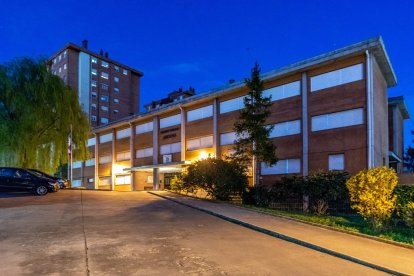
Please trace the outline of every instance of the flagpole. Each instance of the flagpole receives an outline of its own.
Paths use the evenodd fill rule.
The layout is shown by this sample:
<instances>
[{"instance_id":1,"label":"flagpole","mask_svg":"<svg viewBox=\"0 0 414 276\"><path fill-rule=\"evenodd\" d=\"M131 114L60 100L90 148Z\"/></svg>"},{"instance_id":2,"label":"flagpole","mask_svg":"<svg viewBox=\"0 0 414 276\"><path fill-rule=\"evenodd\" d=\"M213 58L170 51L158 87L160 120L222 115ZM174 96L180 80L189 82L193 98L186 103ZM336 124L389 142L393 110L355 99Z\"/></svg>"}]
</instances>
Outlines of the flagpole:
<instances>
[{"instance_id":1,"label":"flagpole","mask_svg":"<svg viewBox=\"0 0 414 276\"><path fill-rule=\"evenodd\" d=\"M73 178L73 165L72 167L73 161L73 154L72 150L73 152L72 141L72 125L71 123L70 134L70 138L71 136L70 143L71 141L70 150L70 180L71 186L72 188Z\"/></svg>"}]
</instances>

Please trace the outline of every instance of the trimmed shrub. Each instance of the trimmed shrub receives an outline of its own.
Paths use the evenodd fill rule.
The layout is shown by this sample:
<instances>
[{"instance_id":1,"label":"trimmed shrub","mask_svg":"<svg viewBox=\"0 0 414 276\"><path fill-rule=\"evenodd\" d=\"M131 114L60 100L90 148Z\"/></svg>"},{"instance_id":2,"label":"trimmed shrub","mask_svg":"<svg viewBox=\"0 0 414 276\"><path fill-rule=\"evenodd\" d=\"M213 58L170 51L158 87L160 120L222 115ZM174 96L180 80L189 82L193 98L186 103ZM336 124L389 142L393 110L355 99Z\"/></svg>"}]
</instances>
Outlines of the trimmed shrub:
<instances>
[{"instance_id":1,"label":"trimmed shrub","mask_svg":"<svg viewBox=\"0 0 414 276\"><path fill-rule=\"evenodd\" d=\"M212 198L223 200L227 200L232 196L240 196L246 188L248 183L244 168L235 162L209 157L209 158L197 161L189 166L183 176L183 186L187 191L192 190L192 191L203 190Z\"/></svg>"},{"instance_id":2,"label":"trimmed shrub","mask_svg":"<svg viewBox=\"0 0 414 276\"><path fill-rule=\"evenodd\" d=\"M386 220L390 218L393 211L395 209L396 197L393 193L393 191L398 181L395 171L391 168L382 167L380 168L373 168L369 170L364 170L353 176L345 183L348 189L351 202L351 207L357 211L364 219L369 221L375 229L380 228Z\"/></svg>"},{"instance_id":3,"label":"trimmed shrub","mask_svg":"<svg viewBox=\"0 0 414 276\"><path fill-rule=\"evenodd\" d=\"M407 226L412 227L414 228L414 202L411 202L406 205L403 215L404 219L404 220L407 225Z\"/></svg>"},{"instance_id":4,"label":"trimmed shrub","mask_svg":"<svg viewBox=\"0 0 414 276\"><path fill-rule=\"evenodd\" d=\"M397 186L394 190L393 194L396 195L397 199L396 206L396 215L401 218L403 214L406 207L410 202L414 202L414 186L404 185L400 185L402 186Z\"/></svg>"}]
</instances>

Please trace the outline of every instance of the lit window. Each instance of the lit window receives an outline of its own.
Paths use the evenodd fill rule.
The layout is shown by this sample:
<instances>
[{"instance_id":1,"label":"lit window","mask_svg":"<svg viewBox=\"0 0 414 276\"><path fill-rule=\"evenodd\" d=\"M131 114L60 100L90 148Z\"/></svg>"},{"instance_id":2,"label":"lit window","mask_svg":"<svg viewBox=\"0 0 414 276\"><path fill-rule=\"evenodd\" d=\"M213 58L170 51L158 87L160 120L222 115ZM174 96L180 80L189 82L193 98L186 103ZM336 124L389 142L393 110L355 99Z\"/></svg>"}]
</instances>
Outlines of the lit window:
<instances>
[{"instance_id":1,"label":"lit window","mask_svg":"<svg viewBox=\"0 0 414 276\"><path fill-rule=\"evenodd\" d=\"M108 155L104 156L100 156L99 159L99 164L111 163L112 161L112 157L111 155Z\"/></svg>"},{"instance_id":2,"label":"lit window","mask_svg":"<svg viewBox=\"0 0 414 276\"><path fill-rule=\"evenodd\" d=\"M91 71L92 76L93 75L97 75L97 69L92 68Z\"/></svg>"},{"instance_id":3,"label":"lit window","mask_svg":"<svg viewBox=\"0 0 414 276\"><path fill-rule=\"evenodd\" d=\"M114 81L117 82L119 82L119 78L118 77L114 77Z\"/></svg>"},{"instance_id":4,"label":"lit window","mask_svg":"<svg viewBox=\"0 0 414 276\"><path fill-rule=\"evenodd\" d=\"M101 73L101 77L105 79L108 79L109 77L108 73L102 72Z\"/></svg>"},{"instance_id":5,"label":"lit window","mask_svg":"<svg viewBox=\"0 0 414 276\"><path fill-rule=\"evenodd\" d=\"M98 60L96 59L98 58L92 57L91 60L91 62L96 64Z\"/></svg>"},{"instance_id":6,"label":"lit window","mask_svg":"<svg viewBox=\"0 0 414 276\"><path fill-rule=\"evenodd\" d=\"M115 104L118 104L119 103L119 99L116 98L113 100Z\"/></svg>"},{"instance_id":7,"label":"lit window","mask_svg":"<svg viewBox=\"0 0 414 276\"><path fill-rule=\"evenodd\" d=\"M108 102L109 101L109 97L107 96L102 96L101 95L100 100L104 102Z\"/></svg>"},{"instance_id":8,"label":"lit window","mask_svg":"<svg viewBox=\"0 0 414 276\"><path fill-rule=\"evenodd\" d=\"M344 154L336 154L334 155L329 155L329 170L343 170L345 169L344 162Z\"/></svg>"},{"instance_id":9,"label":"lit window","mask_svg":"<svg viewBox=\"0 0 414 276\"><path fill-rule=\"evenodd\" d=\"M116 185L127 185L131 184L131 176L129 175L117 175L116 178Z\"/></svg>"},{"instance_id":10,"label":"lit window","mask_svg":"<svg viewBox=\"0 0 414 276\"><path fill-rule=\"evenodd\" d=\"M102 117L101 116L101 121L100 119L101 123L106 124L109 122L108 118Z\"/></svg>"},{"instance_id":11,"label":"lit window","mask_svg":"<svg viewBox=\"0 0 414 276\"><path fill-rule=\"evenodd\" d=\"M119 67L115 65L114 66L114 70L117 72L119 72Z\"/></svg>"},{"instance_id":12,"label":"lit window","mask_svg":"<svg viewBox=\"0 0 414 276\"><path fill-rule=\"evenodd\" d=\"M117 94L119 93L119 88L114 88L114 93Z\"/></svg>"},{"instance_id":13,"label":"lit window","mask_svg":"<svg viewBox=\"0 0 414 276\"><path fill-rule=\"evenodd\" d=\"M124 75L128 75L128 71L125 69L123 69L123 73Z\"/></svg>"},{"instance_id":14,"label":"lit window","mask_svg":"<svg viewBox=\"0 0 414 276\"><path fill-rule=\"evenodd\" d=\"M121 161L130 160L131 153L129 152L131 151L127 151L123 152L117 153L116 157L116 161L119 161L117 162Z\"/></svg>"},{"instance_id":15,"label":"lit window","mask_svg":"<svg viewBox=\"0 0 414 276\"><path fill-rule=\"evenodd\" d=\"M107 112L108 112L108 107L106 106L101 106L101 110Z\"/></svg>"},{"instance_id":16,"label":"lit window","mask_svg":"<svg viewBox=\"0 0 414 276\"><path fill-rule=\"evenodd\" d=\"M91 86L94 87L98 86L97 85L97 82L94 80L91 81Z\"/></svg>"},{"instance_id":17,"label":"lit window","mask_svg":"<svg viewBox=\"0 0 414 276\"><path fill-rule=\"evenodd\" d=\"M151 146L150 148L146 148L138 150L136 150L136 158L141 158L153 156L153 149Z\"/></svg>"},{"instance_id":18,"label":"lit window","mask_svg":"<svg viewBox=\"0 0 414 276\"><path fill-rule=\"evenodd\" d=\"M108 90L109 88L109 87L107 84L103 84L102 82L101 87L103 90Z\"/></svg>"},{"instance_id":19,"label":"lit window","mask_svg":"<svg viewBox=\"0 0 414 276\"><path fill-rule=\"evenodd\" d=\"M101 61L101 66L107 68L109 67L109 64L107 62L103 61Z\"/></svg>"},{"instance_id":20,"label":"lit window","mask_svg":"<svg viewBox=\"0 0 414 276\"><path fill-rule=\"evenodd\" d=\"M97 121L97 117L95 115L91 115L91 121L96 122Z\"/></svg>"},{"instance_id":21,"label":"lit window","mask_svg":"<svg viewBox=\"0 0 414 276\"><path fill-rule=\"evenodd\" d=\"M193 150L205 148L211 148L213 145L213 136L207 136L205 137L198 138L194 139L191 139L187 141L187 150Z\"/></svg>"},{"instance_id":22,"label":"lit window","mask_svg":"<svg viewBox=\"0 0 414 276\"><path fill-rule=\"evenodd\" d=\"M67 64L64 64L64 68L66 71L67 67Z\"/></svg>"}]
</instances>

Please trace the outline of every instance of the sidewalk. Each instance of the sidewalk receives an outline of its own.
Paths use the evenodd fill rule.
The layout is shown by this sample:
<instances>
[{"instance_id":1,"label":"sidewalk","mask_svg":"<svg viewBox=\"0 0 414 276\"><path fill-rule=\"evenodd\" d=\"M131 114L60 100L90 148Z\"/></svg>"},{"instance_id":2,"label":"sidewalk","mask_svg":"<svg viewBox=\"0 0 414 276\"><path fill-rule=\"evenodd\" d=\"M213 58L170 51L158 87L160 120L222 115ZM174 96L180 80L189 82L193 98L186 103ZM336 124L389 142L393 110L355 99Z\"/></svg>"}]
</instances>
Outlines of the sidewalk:
<instances>
[{"instance_id":1,"label":"sidewalk","mask_svg":"<svg viewBox=\"0 0 414 276\"><path fill-rule=\"evenodd\" d=\"M403 274L414 275L414 250L393 245L369 239L335 231L279 217L277 217L252 211L227 204L218 203L182 196L164 191L151 192L152 193L171 200L203 210L233 222L242 224L256 230L262 229L264 233L270 234L274 236L280 236L284 239L310 247L322 251L332 251L343 258L350 259L357 262L360 261Z\"/></svg>"}]
</instances>

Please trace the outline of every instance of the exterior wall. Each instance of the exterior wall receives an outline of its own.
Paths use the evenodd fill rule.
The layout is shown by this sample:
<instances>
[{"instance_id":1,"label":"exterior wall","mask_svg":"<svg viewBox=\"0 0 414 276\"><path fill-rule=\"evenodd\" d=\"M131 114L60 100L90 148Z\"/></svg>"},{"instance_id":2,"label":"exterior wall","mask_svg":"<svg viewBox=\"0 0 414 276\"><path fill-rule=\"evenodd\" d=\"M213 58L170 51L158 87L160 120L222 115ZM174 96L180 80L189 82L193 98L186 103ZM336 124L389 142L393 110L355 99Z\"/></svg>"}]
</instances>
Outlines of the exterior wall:
<instances>
[{"instance_id":1,"label":"exterior wall","mask_svg":"<svg viewBox=\"0 0 414 276\"><path fill-rule=\"evenodd\" d=\"M402 161L404 157L404 153L403 128L404 128L403 123L403 116L399 108L395 105L388 107L388 127L389 133L388 137L389 143L389 150L398 156ZM402 173L404 168L402 162L391 164L391 160L389 165L393 167L398 173Z\"/></svg>"},{"instance_id":2,"label":"exterior wall","mask_svg":"<svg viewBox=\"0 0 414 276\"><path fill-rule=\"evenodd\" d=\"M389 165L389 155L388 157L389 146L387 136L388 138L388 107L387 86L386 82L374 57L373 58L373 78L374 108L374 166L376 167Z\"/></svg>"}]
</instances>

